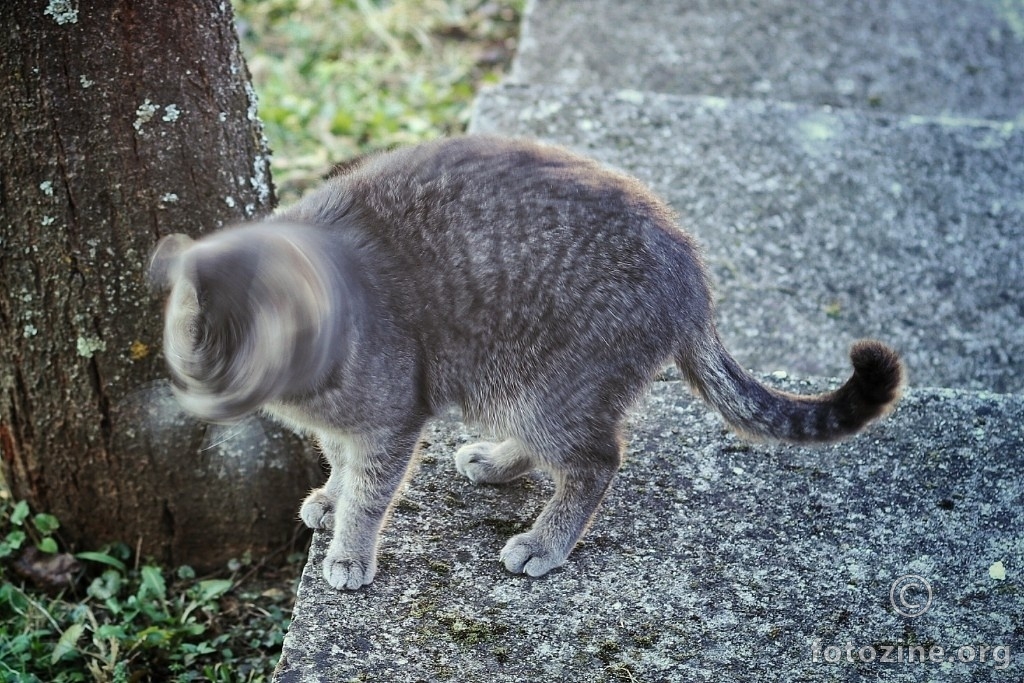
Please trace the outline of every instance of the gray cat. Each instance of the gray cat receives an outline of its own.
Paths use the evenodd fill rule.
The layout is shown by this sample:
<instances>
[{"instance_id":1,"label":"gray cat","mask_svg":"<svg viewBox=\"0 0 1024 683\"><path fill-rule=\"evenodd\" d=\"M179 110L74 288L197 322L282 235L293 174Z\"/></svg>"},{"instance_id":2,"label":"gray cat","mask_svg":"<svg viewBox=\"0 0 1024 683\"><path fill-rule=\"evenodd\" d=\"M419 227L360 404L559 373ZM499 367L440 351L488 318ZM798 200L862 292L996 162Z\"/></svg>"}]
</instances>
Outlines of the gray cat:
<instances>
[{"instance_id":1,"label":"gray cat","mask_svg":"<svg viewBox=\"0 0 1024 683\"><path fill-rule=\"evenodd\" d=\"M178 234L161 240L152 257L151 278L170 289L163 348L183 406L209 421L230 421L259 408L317 439L331 467L330 478L301 505L301 519L312 528L334 529L323 572L333 588L357 589L375 577L378 536L396 491L406 476L424 421L455 403L467 420L485 426L504 440L466 445L455 454L456 469L476 483L504 483L539 467L553 475L556 491L530 530L510 538L499 557L509 571L538 577L563 564L590 522L622 460L623 418L667 360L673 359L694 389L734 427L749 436L800 442L830 441L850 435L892 408L899 395L904 370L896 353L877 341L860 341L852 347L853 376L835 392L807 398L784 394L761 385L730 356L716 333L708 277L693 239L676 226L671 210L638 182L565 150L527 141L468 136L372 156L349 164L317 190L263 223L229 229L194 241Z\"/></svg>"}]
</instances>

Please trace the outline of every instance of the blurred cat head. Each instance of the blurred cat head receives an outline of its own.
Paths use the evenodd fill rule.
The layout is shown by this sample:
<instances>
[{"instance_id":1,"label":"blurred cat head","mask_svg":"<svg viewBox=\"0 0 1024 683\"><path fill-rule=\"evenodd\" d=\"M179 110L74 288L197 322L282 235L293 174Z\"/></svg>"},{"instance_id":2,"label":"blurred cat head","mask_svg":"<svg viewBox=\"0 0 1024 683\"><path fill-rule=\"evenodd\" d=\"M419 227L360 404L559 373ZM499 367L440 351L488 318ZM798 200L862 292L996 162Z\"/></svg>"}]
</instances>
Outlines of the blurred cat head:
<instances>
[{"instance_id":1,"label":"blurred cat head","mask_svg":"<svg viewBox=\"0 0 1024 683\"><path fill-rule=\"evenodd\" d=\"M333 272L323 259L323 248L312 228L288 224L258 224L225 230L196 240L180 234L162 238L151 255L149 278L154 285L169 292L165 312L163 346L175 393L185 408L203 419L222 422L235 420L265 404L287 394L306 390L328 371L331 363L331 342L335 332Z\"/></svg>"}]
</instances>

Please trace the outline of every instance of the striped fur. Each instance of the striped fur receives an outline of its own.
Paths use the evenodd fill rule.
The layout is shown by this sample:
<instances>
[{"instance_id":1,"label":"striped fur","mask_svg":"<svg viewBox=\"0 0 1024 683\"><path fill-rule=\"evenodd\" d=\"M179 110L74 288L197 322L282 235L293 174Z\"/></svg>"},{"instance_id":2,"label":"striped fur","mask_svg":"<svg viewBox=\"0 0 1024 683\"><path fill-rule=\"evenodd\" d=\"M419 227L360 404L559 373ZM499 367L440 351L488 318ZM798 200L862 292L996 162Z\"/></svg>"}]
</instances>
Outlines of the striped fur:
<instances>
[{"instance_id":1,"label":"striped fur","mask_svg":"<svg viewBox=\"0 0 1024 683\"><path fill-rule=\"evenodd\" d=\"M821 395L801 396L775 390L765 386L738 365L715 335L703 352L693 353L690 348L677 354L677 365L697 392L738 431L751 438L764 438L799 443L829 442L854 435L871 421L889 412L898 400L904 380L901 360L894 351L880 342L869 340L858 341L851 349L850 355L854 373L838 390Z\"/></svg>"}]
</instances>

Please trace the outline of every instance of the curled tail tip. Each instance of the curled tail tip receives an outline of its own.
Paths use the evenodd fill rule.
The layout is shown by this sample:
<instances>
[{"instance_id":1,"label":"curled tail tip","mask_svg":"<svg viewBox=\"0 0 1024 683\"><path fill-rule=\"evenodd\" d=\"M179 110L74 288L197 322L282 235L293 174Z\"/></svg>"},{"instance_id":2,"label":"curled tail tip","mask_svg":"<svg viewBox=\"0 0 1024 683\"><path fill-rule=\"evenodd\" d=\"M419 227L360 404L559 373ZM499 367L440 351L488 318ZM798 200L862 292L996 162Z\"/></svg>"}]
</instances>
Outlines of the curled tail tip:
<instances>
[{"instance_id":1,"label":"curled tail tip","mask_svg":"<svg viewBox=\"0 0 1024 683\"><path fill-rule=\"evenodd\" d=\"M862 340L855 343L850 350L850 356L854 371L852 380L862 401L869 405L878 406L884 413L897 402L901 394L905 381L905 368L898 352L883 343L873 340Z\"/></svg>"}]
</instances>

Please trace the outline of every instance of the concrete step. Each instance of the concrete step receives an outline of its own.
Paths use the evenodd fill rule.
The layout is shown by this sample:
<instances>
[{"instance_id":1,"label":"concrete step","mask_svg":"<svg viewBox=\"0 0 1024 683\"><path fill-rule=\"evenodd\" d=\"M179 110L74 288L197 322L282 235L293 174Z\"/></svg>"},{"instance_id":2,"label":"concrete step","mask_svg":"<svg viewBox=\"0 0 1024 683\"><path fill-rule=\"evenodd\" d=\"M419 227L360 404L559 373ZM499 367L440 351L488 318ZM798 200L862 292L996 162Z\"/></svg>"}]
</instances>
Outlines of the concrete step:
<instances>
[{"instance_id":1,"label":"concrete step","mask_svg":"<svg viewBox=\"0 0 1024 683\"><path fill-rule=\"evenodd\" d=\"M911 390L891 417L850 442L814 449L745 443L722 429L721 422L677 382L658 382L631 422L626 461L589 533L563 568L537 580L507 574L496 559L507 537L526 528L552 491L550 481L536 474L505 487L475 486L455 472L451 454L471 437L459 424L436 423L427 430L419 469L402 495L383 538L379 573L373 585L351 594L329 589L320 573L328 535L316 535L275 680L279 683L338 681L753 681L1010 681L1024 677L1021 508L1024 504L1024 398L938 389ZM920 582L901 594L897 579L912 573L930 584L930 605L919 617L900 616L913 604L925 607L929 594ZM805 393L825 386L786 380L778 388Z\"/></svg>"},{"instance_id":2,"label":"concrete step","mask_svg":"<svg viewBox=\"0 0 1024 683\"><path fill-rule=\"evenodd\" d=\"M627 3L620 0L532 0L528 10L513 76L519 83L560 84L578 88L593 86L693 95L758 98L929 115L950 115L1011 120L1024 114L1024 6L1018 0L904 0L837 2L830 0L654 0Z\"/></svg>"},{"instance_id":3,"label":"concrete step","mask_svg":"<svg viewBox=\"0 0 1024 683\"><path fill-rule=\"evenodd\" d=\"M906 355L912 385L1024 392L1024 131L1017 125L955 119L874 115L811 106L552 86L511 85L490 90L479 98L471 130L537 137L569 146L637 176L670 202L704 247L719 297L719 321L725 340L741 363L764 372L783 370L799 376L846 376L848 344L863 336L890 341Z\"/></svg>"}]
</instances>

